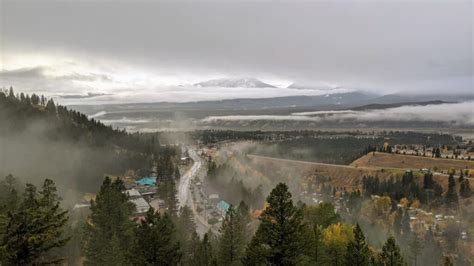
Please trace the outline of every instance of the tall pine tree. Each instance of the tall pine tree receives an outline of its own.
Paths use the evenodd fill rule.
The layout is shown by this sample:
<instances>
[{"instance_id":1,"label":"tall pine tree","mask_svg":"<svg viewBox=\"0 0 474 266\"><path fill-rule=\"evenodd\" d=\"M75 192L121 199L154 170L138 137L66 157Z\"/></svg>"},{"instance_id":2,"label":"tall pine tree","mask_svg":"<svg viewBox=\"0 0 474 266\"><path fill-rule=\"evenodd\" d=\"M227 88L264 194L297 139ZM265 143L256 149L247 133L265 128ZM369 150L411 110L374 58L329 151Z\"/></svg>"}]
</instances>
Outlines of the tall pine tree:
<instances>
[{"instance_id":1,"label":"tall pine tree","mask_svg":"<svg viewBox=\"0 0 474 266\"><path fill-rule=\"evenodd\" d=\"M194 262L196 266L209 266L217 264L217 262L214 256L213 250L209 233L205 233L207 234L204 234L203 238L198 247L197 253L195 257L195 261Z\"/></svg>"},{"instance_id":2,"label":"tall pine tree","mask_svg":"<svg viewBox=\"0 0 474 266\"><path fill-rule=\"evenodd\" d=\"M464 198L468 198L471 196L472 192L470 186L469 179L463 177L462 170L459 178L460 188L459 192L460 196Z\"/></svg>"},{"instance_id":3,"label":"tall pine tree","mask_svg":"<svg viewBox=\"0 0 474 266\"><path fill-rule=\"evenodd\" d=\"M385 266L401 266L405 265L404 259L403 258L400 252L400 249L398 245L397 245L394 237L389 237L384 245L383 245L381 254L380 255L380 263Z\"/></svg>"},{"instance_id":4,"label":"tall pine tree","mask_svg":"<svg viewBox=\"0 0 474 266\"><path fill-rule=\"evenodd\" d=\"M176 265L179 263L181 256L179 249L179 244L176 240L174 226L168 214L161 215L152 208L150 208L145 217L135 229L135 237L131 255L131 261L136 265Z\"/></svg>"},{"instance_id":5,"label":"tall pine tree","mask_svg":"<svg viewBox=\"0 0 474 266\"><path fill-rule=\"evenodd\" d=\"M306 251L305 241L303 240L304 224L301 210L294 206L291 195L286 184L280 182L272 191L267 198L268 206L263 212L259 219L261 223L258 228L256 233L248 247L246 256L244 259L245 264L263 263L273 265L296 265Z\"/></svg>"},{"instance_id":6,"label":"tall pine tree","mask_svg":"<svg viewBox=\"0 0 474 266\"><path fill-rule=\"evenodd\" d=\"M453 174L450 174L448 180L448 189L445 195L445 197L446 203L448 207L453 207L457 206L458 202L458 197L457 193L455 189L455 180Z\"/></svg>"},{"instance_id":7,"label":"tall pine tree","mask_svg":"<svg viewBox=\"0 0 474 266\"><path fill-rule=\"evenodd\" d=\"M251 219L249 206L243 201L241 201L238 206L236 211L237 211L238 218L240 223L241 229L243 233L243 240L246 246L251 240L252 236L254 232L251 228Z\"/></svg>"},{"instance_id":8,"label":"tall pine tree","mask_svg":"<svg viewBox=\"0 0 474 266\"><path fill-rule=\"evenodd\" d=\"M70 238L64 237L63 229L68 219L67 212L62 210L59 206L59 199L54 182L52 180L46 179L43 184L42 189L38 194L35 185L27 184L23 197L18 209L8 211L7 222L3 236L0 243L0 248L2 256L0 260L0 264L11 265L52 264L61 262L64 258L55 256L54 249L65 245Z\"/></svg>"},{"instance_id":9,"label":"tall pine tree","mask_svg":"<svg viewBox=\"0 0 474 266\"><path fill-rule=\"evenodd\" d=\"M178 203L176 185L174 179L170 178L168 178L159 183L157 190L158 197L164 201L165 205L170 216L174 219L177 217L178 211Z\"/></svg>"},{"instance_id":10,"label":"tall pine tree","mask_svg":"<svg viewBox=\"0 0 474 266\"><path fill-rule=\"evenodd\" d=\"M131 211L133 207L128 201L128 197L124 192L125 188L123 183L119 178L113 181L108 177L106 177L95 199L91 201L91 212L85 233L84 239L85 259L84 265L127 265L128 263L125 259L129 254L132 241L134 224L130 219ZM115 254L109 253L112 249L116 250Z\"/></svg>"},{"instance_id":11,"label":"tall pine tree","mask_svg":"<svg viewBox=\"0 0 474 266\"><path fill-rule=\"evenodd\" d=\"M177 236L181 246L183 252L183 256L182 261L185 265L193 262L195 250L196 249L199 241L196 238L196 225L194 221L192 210L187 206L185 206L180 209L179 216L177 219Z\"/></svg>"},{"instance_id":12,"label":"tall pine tree","mask_svg":"<svg viewBox=\"0 0 474 266\"><path fill-rule=\"evenodd\" d=\"M366 241L365 237L358 223L353 230L354 235L354 239L348 243L346 257L346 265L355 266L362 266L369 265L370 259L370 255L368 245Z\"/></svg>"},{"instance_id":13,"label":"tall pine tree","mask_svg":"<svg viewBox=\"0 0 474 266\"><path fill-rule=\"evenodd\" d=\"M243 255L244 247L244 242L241 222L239 219L236 209L231 205L228 210L222 223L222 225L219 231L220 235L218 257L219 264L224 265L239 265L241 259Z\"/></svg>"}]
</instances>

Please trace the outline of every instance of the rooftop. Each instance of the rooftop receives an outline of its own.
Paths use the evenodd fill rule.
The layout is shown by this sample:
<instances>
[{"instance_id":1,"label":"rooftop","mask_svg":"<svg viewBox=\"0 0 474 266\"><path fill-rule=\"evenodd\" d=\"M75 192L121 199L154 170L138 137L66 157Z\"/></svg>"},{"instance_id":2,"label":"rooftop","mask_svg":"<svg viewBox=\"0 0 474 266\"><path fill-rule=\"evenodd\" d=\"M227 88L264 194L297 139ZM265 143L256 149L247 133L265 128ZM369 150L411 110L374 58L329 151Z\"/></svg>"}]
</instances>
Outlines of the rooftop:
<instances>
[{"instance_id":1,"label":"rooftop","mask_svg":"<svg viewBox=\"0 0 474 266\"><path fill-rule=\"evenodd\" d=\"M139 191L137 189L133 188L132 189L126 190L125 193L130 197L140 197L141 195Z\"/></svg>"},{"instance_id":2,"label":"rooftop","mask_svg":"<svg viewBox=\"0 0 474 266\"><path fill-rule=\"evenodd\" d=\"M211 194L210 196L209 194L209 199L218 199L219 197L219 195L217 194Z\"/></svg>"},{"instance_id":3,"label":"rooftop","mask_svg":"<svg viewBox=\"0 0 474 266\"><path fill-rule=\"evenodd\" d=\"M222 200L217 204L217 208L222 211L224 212L228 212L226 211L230 208L230 204L223 200Z\"/></svg>"},{"instance_id":4,"label":"rooftop","mask_svg":"<svg viewBox=\"0 0 474 266\"><path fill-rule=\"evenodd\" d=\"M135 205L136 209L136 213L144 213L148 211L150 207L150 206L147 201L143 198L142 197L138 198L129 200Z\"/></svg>"},{"instance_id":5,"label":"rooftop","mask_svg":"<svg viewBox=\"0 0 474 266\"><path fill-rule=\"evenodd\" d=\"M139 180L135 182L137 183L136 184L140 186L152 186L156 185L156 177L144 177Z\"/></svg>"}]
</instances>

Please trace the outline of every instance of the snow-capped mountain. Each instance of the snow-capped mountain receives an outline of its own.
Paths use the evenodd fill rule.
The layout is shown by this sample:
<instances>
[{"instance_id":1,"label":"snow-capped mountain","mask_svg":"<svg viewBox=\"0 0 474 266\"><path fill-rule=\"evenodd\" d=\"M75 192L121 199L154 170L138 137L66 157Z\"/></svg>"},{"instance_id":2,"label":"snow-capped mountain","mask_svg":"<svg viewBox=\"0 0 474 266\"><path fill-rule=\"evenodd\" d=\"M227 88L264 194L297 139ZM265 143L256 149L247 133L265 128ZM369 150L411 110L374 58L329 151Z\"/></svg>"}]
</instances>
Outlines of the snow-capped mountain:
<instances>
[{"instance_id":1,"label":"snow-capped mountain","mask_svg":"<svg viewBox=\"0 0 474 266\"><path fill-rule=\"evenodd\" d=\"M194 84L195 86L204 87L219 87L240 88L275 88L275 86L265 83L257 79L253 78L223 78L221 79L215 79L202 82Z\"/></svg>"}]
</instances>

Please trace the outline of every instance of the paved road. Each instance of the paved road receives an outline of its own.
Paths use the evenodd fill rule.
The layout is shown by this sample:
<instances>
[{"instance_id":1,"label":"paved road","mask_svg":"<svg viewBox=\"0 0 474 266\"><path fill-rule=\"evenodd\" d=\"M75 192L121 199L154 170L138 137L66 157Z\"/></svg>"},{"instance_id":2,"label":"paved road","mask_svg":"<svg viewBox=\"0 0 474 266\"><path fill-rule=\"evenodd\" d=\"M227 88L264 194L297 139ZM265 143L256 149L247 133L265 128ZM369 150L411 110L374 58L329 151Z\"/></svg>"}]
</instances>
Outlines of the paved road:
<instances>
[{"instance_id":1,"label":"paved road","mask_svg":"<svg viewBox=\"0 0 474 266\"><path fill-rule=\"evenodd\" d=\"M199 157L196 152L196 151L190 149L188 151L190 158L194 161L193 165L190 170L188 170L185 174L181 176L178 188L178 194L179 206L182 207L188 205L186 206L191 206L190 202L188 201L192 200L190 196L189 198L190 192L190 181L196 176L200 169L202 165L201 159Z\"/></svg>"},{"instance_id":2,"label":"paved road","mask_svg":"<svg viewBox=\"0 0 474 266\"><path fill-rule=\"evenodd\" d=\"M188 153L190 157L194 162L192 167L185 174L181 176L178 188L178 198L180 207L187 206L191 209L194 215L196 226L197 233L202 236L209 230L211 226L206 222L206 220L197 213L195 204L194 204L190 189L190 184L191 180L195 178L199 172L202 166L202 161L198 154L197 154L195 150L189 149Z\"/></svg>"}]
</instances>

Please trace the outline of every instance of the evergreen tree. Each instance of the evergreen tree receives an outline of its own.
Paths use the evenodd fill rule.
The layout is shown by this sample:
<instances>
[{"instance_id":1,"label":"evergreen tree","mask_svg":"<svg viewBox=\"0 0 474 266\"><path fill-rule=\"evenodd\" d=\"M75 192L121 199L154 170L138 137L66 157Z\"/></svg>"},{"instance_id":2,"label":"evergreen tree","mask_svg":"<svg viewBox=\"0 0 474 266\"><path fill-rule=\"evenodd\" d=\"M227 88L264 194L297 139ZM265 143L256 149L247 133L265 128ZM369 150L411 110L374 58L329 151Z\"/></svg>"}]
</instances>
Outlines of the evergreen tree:
<instances>
[{"instance_id":1,"label":"evergreen tree","mask_svg":"<svg viewBox=\"0 0 474 266\"><path fill-rule=\"evenodd\" d=\"M185 264L188 264L192 262L194 258L195 250L197 247L199 240L196 234L196 227L191 209L187 206L185 206L180 209L179 216L177 219L177 236L182 248L183 254L182 262Z\"/></svg>"},{"instance_id":2,"label":"evergreen tree","mask_svg":"<svg viewBox=\"0 0 474 266\"><path fill-rule=\"evenodd\" d=\"M51 251L57 248L64 246L69 239L64 236L63 228L68 219L67 211L62 211L59 207L59 197L56 192L56 188L53 181L46 179L43 185L42 190L38 193L35 186L27 183L22 201L18 209L9 211L7 215L7 223L0 244L1 255L0 262L6 265L15 264L23 265L30 264L52 264L61 262L63 258L58 257Z\"/></svg>"},{"instance_id":3,"label":"evergreen tree","mask_svg":"<svg viewBox=\"0 0 474 266\"><path fill-rule=\"evenodd\" d=\"M165 154L164 155L159 157L157 161L157 179L160 180L167 180L172 179L174 178L176 173L176 169L174 164L172 160L171 151L169 150L165 150ZM178 172L179 174L179 169Z\"/></svg>"},{"instance_id":4,"label":"evergreen tree","mask_svg":"<svg viewBox=\"0 0 474 266\"><path fill-rule=\"evenodd\" d=\"M469 179L465 178L460 182L460 189L459 193L461 197L465 198L469 198L472 194L472 192L470 186Z\"/></svg>"},{"instance_id":5,"label":"evergreen tree","mask_svg":"<svg viewBox=\"0 0 474 266\"><path fill-rule=\"evenodd\" d=\"M237 210L237 214L242 232L243 239L244 245L248 244L251 240L253 233L250 227L251 219L249 206L243 201L241 201L238 206L236 212Z\"/></svg>"},{"instance_id":6,"label":"evergreen tree","mask_svg":"<svg viewBox=\"0 0 474 266\"><path fill-rule=\"evenodd\" d=\"M460 174L458 179L458 183L460 184L464 181L464 177L463 172L464 171L460 170Z\"/></svg>"},{"instance_id":7,"label":"evergreen tree","mask_svg":"<svg viewBox=\"0 0 474 266\"><path fill-rule=\"evenodd\" d=\"M433 175L431 172L424 174L423 187L425 189L432 189L434 188L434 184Z\"/></svg>"},{"instance_id":8,"label":"evergreen tree","mask_svg":"<svg viewBox=\"0 0 474 266\"><path fill-rule=\"evenodd\" d=\"M443 190L442 186L437 183L435 183L433 191L434 201L435 205L441 205L443 201L443 196L442 198Z\"/></svg>"},{"instance_id":9,"label":"evergreen tree","mask_svg":"<svg viewBox=\"0 0 474 266\"><path fill-rule=\"evenodd\" d=\"M192 210L187 206L183 206L180 210L177 224L179 237L182 240L188 239L191 235L196 230L196 226L194 220Z\"/></svg>"},{"instance_id":10,"label":"evergreen tree","mask_svg":"<svg viewBox=\"0 0 474 266\"><path fill-rule=\"evenodd\" d=\"M53 100L54 99L49 99L46 104L46 108L45 108L48 112L52 114L56 114L56 106Z\"/></svg>"},{"instance_id":11,"label":"evergreen tree","mask_svg":"<svg viewBox=\"0 0 474 266\"><path fill-rule=\"evenodd\" d=\"M370 255L367 242L363 233L358 223L353 230L354 236L354 240L349 242L347 247L346 260L346 265L355 266L362 266L369 265L370 259Z\"/></svg>"},{"instance_id":12,"label":"evergreen tree","mask_svg":"<svg viewBox=\"0 0 474 266\"><path fill-rule=\"evenodd\" d=\"M458 202L458 196L455 189L455 182L453 174L450 174L448 180L448 189L445 196L446 204L449 206L447 207L452 207L457 206Z\"/></svg>"},{"instance_id":13,"label":"evergreen tree","mask_svg":"<svg viewBox=\"0 0 474 266\"><path fill-rule=\"evenodd\" d=\"M197 233L193 232L190 237L188 244L187 250L182 264L187 265L192 265L196 264L197 258L199 258L199 254L198 254L201 243L201 241Z\"/></svg>"},{"instance_id":14,"label":"evergreen tree","mask_svg":"<svg viewBox=\"0 0 474 266\"><path fill-rule=\"evenodd\" d=\"M195 263L196 266L209 266L217 264L216 260L214 257L213 250L210 237L208 233L204 234L203 238L198 248L194 263Z\"/></svg>"},{"instance_id":15,"label":"evergreen tree","mask_svg":"<svg viewBox=\"0 0 474 266\"><path fill-rule=\"evenodd\" d=\"M326 228L332 224L334 224L340 221L340 216L336 212L333 204L326 202L324 202L317 205L304 206L303 211L305 220L309 225L314 226L322 226L322 228Z\"/></svg>"},{"instance_id":16,"label":"evergreen tree","mask_svg":"<svg viewBox=\"0 0 474 266\"><path fill-rule=\"evenodd\" d=\"M34 185L27 183L24 192L22 196L22 200L20 206L21 209L31 209L38 208L39 203L38 202L38 194L37 189Z\"/></svg>"},{"instance_id":17,"label":"evergreen tree","mask_svg":"<svg viewBox=\"0 0 474 266\"><path fill-rule=\"evenodd\" d=\"M86 261L84 265L111 265L109 266L118 265L127 265L128 263L127 259L127 255L124 251L122 246L120 242L121 242L118 236L114 233L111 238L111 239L107 241L106 247L100 253L100 260L105 262L105 264L90 261Z\"/></svg>"},{"instance_id":18,"label":"evergreen tree","mask_svg":"<svg viewBox=\"0 0 474 266\"><path fill-rule=\"evenodd\" d=\"M174 226L168 214L161 215L152 208L150 208L145 217L135 229L135 237L131 255L131 261L136 265L177 265L181 257L179 250L179 243L175 239L175 235Z\"/></svg>"},{"instance_id":19,"label":"evergreen tree","mask_svg":"<svg viewBox=\"0 0 474 266\"><path fill-rule=\"evenodd\" d=\"M263 233L258 233L258 229L257 232L253 237L251 241L247 247L245 253L245 255L242 260L243 265L251 266L260 265L273 265L269 262L269 258L272 254L272 251L270 245L264 242L268 242L268 239L264 238ZM276 265L285 265L283 264L273 264ZM297 263L292 263L290 265L294 265Z\"/></svg>"},{"instance_id":20,"label":"evergreen tree","mask_svg":"<svg viewBox=\"0 0 474 266\"><path fill-rule=\"evenodd\" d=\"M85 261L85 265L124 265L129 264L124 258L117 264L111 263L117 263L116 258L113 262L109 260L111 255L109 244L111 239L117 254L126 258L129 253L130 243L132 243L133 229L133 223L130 219L131 211L133 207L128 201L128 196L124 192L125 188L123 182L119 179L113 181L108 177L106 177L95 199L91 201L91 210L84 237Z\"/></svg>"},{"instance_id":21,"label":"evergreen tree","mask_svg":"<svg viewBox=\"0 0 474 266\"><path fill-rule=\"evenodd\" d=\"M16 100L13 88L11 85L9 89L8 98L11 100Z\"/></svg>"},{"instance_id":22,"label":"evergreen tree","mask_svg":"<svg viewBox=\"0 0 474 266\"><path fill-rule=\"evenodd\" d=\"M323 230L321 225L314 225L311 231L308 235L311 236L310 240L311 242L309 246L308 255L313 263L317 264L321 263L324 254L323 247L324 249L323 242Z\"/></svg>"},{"instance_id":23,"label":"evergreen tree","mask_svg":"<svg viewBox=\"0 0 474 266\"><path fill-rule=\"evenodd\" d=\"M399 246L396 244L395 239L394 237L389 237L386 242L383 246L382 248L382 252L380 255L380 261L381 265L386 266L401 266L405 265L404 259L401 255Z\"/></svg>"},{"instance_id":24,"label":"evergreen tree","mask_svg":"<svg viewBox=\"0 0 474 266\"><path fill-rule=\"evenodd\" d=\"M0 181L0 216L5 215L10 211L16 210L19 204L20 197L18 193L18 190L20 187L19 181L11 175L7 175L3 181Z\"/></svg>"},{"instance_id":25,"label":"evergreen tree","mask_svg":"<svg viewBox=\"0 0 474 266\"><path fill-rule=\"evenodd\" d=\"M218 262L222 265L239 265L243 254L244 242L241 225L237 212L233 206L231 205L226 213L221 227L219 231L220 235L218 255Z\"/></svg>"},{"instance_id":26,"label":"evergreen tree","mask_svg":"<svg viewBox=\"0 0 474 266\"><path fill-rule=\"evenodd\" d=\"M40 100L38 96L37 95L33 93L31 97L31 103L34 105L38 105Z\"/></svg>"},{"instance_id":27,"label":"evergreen tree","mask_svg":"<svg viewBox=\"0 0 474 266\"><path fill-rule=\"evenodd\" d=\"M303 239L304 225L301 210L294 206L287 186L283 183L279 183L272 191L267 199L268 206L263 212L259 219L261 223L258 228L256 233L248 247L246 256L244 260L245 264L252 263L259 263L264 262L265 264L278 265L293 265L297 264L301 257L306 251L305 242Z\"/></svg>"},{"instance_id":28,"label":"evergreen tree","mask_svg":"<svg viewBox=\"0 0 474 266\"><path fill-rule=\"evenodd\" d=\"M158 197L164 201L168 214L174 219L177 217L178 211L178 203L176 186L175 181L171 178L172 179L168 179L164 180L158 185L157 192Z\"/></svg>"}]
</instances>

